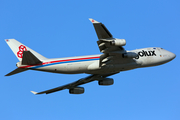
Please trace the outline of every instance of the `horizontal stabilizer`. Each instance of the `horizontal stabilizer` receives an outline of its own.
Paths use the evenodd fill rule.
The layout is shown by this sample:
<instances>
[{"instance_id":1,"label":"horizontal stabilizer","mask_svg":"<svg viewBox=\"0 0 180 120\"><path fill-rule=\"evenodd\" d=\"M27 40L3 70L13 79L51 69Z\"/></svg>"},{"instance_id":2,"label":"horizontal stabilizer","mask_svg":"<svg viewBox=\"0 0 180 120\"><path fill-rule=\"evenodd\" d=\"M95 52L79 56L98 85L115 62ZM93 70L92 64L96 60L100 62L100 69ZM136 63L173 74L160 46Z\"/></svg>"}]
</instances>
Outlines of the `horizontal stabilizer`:
<instances>
[{"instance_id":1,"label":"horizontal stabilizer","mask_svg":"<svg viewBox=\"0 0 180 120\"><path fill-rule=\"evenodd\" d=\"M10 76L18 73L23 72L29 69L22 68L19 68L15 69L15 70L11 72L4 76Z\"/></svg>"},{"instance_id":2,"label":"horizontal stabilizer","mask_svg":"<svg viewBox=\"0 0 180 120\"><path fill-rule=\"evenodd\" d=\"M23 51L22 65L29 65L42 64L42 62L35 56L29 51Z\"/></svg>"}]
</instances>

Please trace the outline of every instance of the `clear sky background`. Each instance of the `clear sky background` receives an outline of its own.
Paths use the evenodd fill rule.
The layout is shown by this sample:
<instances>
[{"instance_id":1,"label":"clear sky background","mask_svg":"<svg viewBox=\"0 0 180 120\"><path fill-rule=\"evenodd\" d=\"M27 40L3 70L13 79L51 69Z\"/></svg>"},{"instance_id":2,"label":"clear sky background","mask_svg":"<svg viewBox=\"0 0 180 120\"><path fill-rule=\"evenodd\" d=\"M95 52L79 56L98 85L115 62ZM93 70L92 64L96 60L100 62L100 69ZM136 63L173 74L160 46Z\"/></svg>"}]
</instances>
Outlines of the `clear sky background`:
<instances>
[{"instance_id":1,"label":"clear sky background","mask_svg":"<svg viewBox=\"0 0 180 120\"><path fill-rule=\"evenodd\" d=\"M63 1L57 0L0 0L0 53L1 57L0 88L0 119L3 120L77 120L167 120L180 120L180 66L179 62L180 50L180 0L91 0L87 1L73 0L67 0ZM115 81L114 85L110 86L99 86L97 81L83 85L85 88L85 93L80 95L73 95L68 93L68 90L61 91L46 95L34 95L29 91L33 90L38 92L66 84L87 76L86 74L70 75L57 74L35 71L28 71L8 77L3 76L15 69L18 60L3 39L14 38L43 55L48 58L65 57L88 55L100 53L96 41L98 40L93 26L87 18L92 18L105 24L114 37L126 39L127 43L125 49L130 50L148 47L161 47L174 53L177 55L174 60L166 64L159 66L147 68L142 68L124 72L111 76Z\"/></svg>"}]
</instances>

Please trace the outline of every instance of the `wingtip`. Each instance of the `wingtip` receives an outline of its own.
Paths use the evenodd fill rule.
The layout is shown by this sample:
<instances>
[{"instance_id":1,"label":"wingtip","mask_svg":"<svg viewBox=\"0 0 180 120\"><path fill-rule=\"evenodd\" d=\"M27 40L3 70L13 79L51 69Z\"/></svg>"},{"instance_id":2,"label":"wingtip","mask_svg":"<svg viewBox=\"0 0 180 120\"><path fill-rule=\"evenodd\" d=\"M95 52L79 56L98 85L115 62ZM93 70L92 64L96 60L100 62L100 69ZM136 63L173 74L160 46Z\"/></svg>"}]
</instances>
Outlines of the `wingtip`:
<instances>
[{"instance_id":1,"label":"wingtip","mask_svg":"<svg viewBox=\"0 0 180 120\"><path fill-rule=\"evenodd\" d=\"M29 91L32 93L36 95L38 93L34 91Z\"/></svg>"},{"instance_id":2,"label":"wingtip","mask_svg":"<svg viewBox=\"0 0 180 120\"><path fill-rule=\"evenodd\" d=\"M91 18L88 19L93 23L99 23L99 22Z\"/></svg>"}]
</instances>

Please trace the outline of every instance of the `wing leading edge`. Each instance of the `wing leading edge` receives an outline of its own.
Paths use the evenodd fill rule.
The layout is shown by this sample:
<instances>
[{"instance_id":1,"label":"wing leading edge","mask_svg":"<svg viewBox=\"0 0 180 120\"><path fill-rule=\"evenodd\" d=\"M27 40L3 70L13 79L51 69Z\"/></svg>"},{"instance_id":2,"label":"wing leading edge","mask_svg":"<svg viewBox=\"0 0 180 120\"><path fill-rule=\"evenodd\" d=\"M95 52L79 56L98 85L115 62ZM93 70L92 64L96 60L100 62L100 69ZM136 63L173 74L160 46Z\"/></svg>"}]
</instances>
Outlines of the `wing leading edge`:
<instances>
[{"instance_id":1,"label":"wing leading edge","mask_svg":"<svg viewBox=\"0 0 180 120\"><path fill-rule=\"evenodd\" d=\"M83 84L94 81L95 80L100 79L100 75L91 75L85 78L80 79L74 82L61 86L55 88L40 92L30 91L34 94L48 94L62 90L67 89L71 89Z\"/></svg>"},{"instance_id":2,"label":"wing leading edge","mask_svg":"<svg viewBox=\"0 0 180 120\"><path fill-rule=\"evenodd\" d=\"M112 64L114 64L117 59L117 57L122 64L123 59L122 58L122 54L127 52L125 50L122 46L124 46L126 43L125 39L119 39L113 38L112 34L111 34L105 26L105 25L95 20L90 18L89 20L92 22L96 32L99 40L97 42L98 46L100 50L100 52L104 53L100 56L100 67L105 66Z\"/></svg>"},{"instance_id":3,"label":"wing leading edge","mask_svg":"<svg viewBox=\"0 0 180 120\"><path fill-rule=\"evenodd\" d=\"M98 37L98 39L106 39L114 37L112 35L104 25L104 24L101 23L95 20L90 18L89 20L92 22L94 27L96 31L96 33Z\"/></svg>"},{"instance_id":4,"label":"wing leading edge","mask_svg":"<svg viewBox=\"0 0 180 120\"><path fill-rule=\"evenodd\" d=\"M96 80L100 81L98 80L102 80L109 76L113 75L118 73L119 72L115 73L101 75L96 75L98 74L94 75L91 75L84 78L78 80L74 82L61 86L55 88L40 92L30 91L34 94L48 94L62 90L66 89L70 89L68 90L78 87L80 85L85 84Z\"/></svg>"}]
</instances>

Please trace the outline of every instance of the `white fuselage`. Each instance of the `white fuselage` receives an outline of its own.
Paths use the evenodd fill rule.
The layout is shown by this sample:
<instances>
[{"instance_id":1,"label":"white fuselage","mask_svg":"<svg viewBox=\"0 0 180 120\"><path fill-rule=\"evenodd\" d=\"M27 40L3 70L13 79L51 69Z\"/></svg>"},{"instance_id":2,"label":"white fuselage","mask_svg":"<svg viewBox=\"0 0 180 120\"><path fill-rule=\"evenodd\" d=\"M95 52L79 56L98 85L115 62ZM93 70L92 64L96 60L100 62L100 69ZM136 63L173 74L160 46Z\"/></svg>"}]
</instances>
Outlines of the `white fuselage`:
<instances>
[{"instance_id":1,"label":"white fuselage","mask_svg":"<svg viewBox=\"0 0 180 120\"><path fill-rule=\"evenodd\" d=\"M115 58L108 64L103 67L99 67L99 59L101 55L96 55L82 56L76 57L62 58L50 59L44 60L42 65L31 66L23 65L19 65L18 67L22 68L26 68L36 70L50 72L68 74L86 73L89 74L106 74L129 70L137 68L154 66L163 64L170 61L175 58L175 54L164 49L157 47L147 48L139 49L128 51L126 52L134 52L138 54L138 57L131 59L133 58L123 58L122 60L122 54Z\"/></svg>"}]
</instances>

